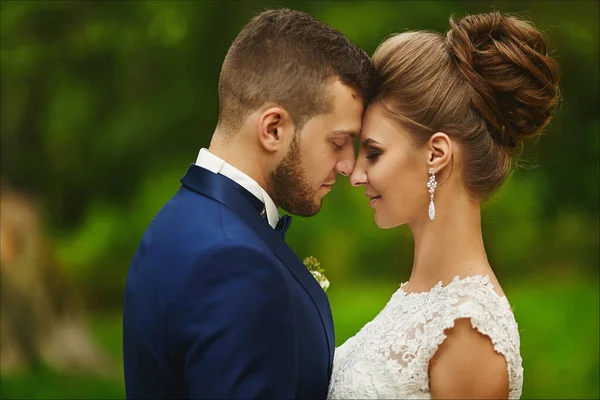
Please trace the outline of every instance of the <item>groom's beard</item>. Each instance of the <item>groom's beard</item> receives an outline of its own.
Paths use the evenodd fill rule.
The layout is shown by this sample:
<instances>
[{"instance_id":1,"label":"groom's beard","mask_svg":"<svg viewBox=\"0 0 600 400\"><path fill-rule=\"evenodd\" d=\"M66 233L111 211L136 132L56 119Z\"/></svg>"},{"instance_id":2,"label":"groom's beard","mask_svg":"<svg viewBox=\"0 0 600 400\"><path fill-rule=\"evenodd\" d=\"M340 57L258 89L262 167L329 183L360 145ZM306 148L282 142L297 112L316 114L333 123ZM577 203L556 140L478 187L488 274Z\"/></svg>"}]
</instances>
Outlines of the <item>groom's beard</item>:
<instances>
[{"instance_id":1,"label":"groom's beard","mask_svg":"<svg viewBox=\"0 0 600 400\"><path fill-rule=\"evenodd\" d=\"M320 208L320 204L315 204L314 198L315 194L311 189L303 169L300 147L300 135L296 133L292 142L290 149L280 164L276 167L271 176L271 181L275 197L275 203L291 214L308 217L316 214Z\"/></svg>"}]
</instances>

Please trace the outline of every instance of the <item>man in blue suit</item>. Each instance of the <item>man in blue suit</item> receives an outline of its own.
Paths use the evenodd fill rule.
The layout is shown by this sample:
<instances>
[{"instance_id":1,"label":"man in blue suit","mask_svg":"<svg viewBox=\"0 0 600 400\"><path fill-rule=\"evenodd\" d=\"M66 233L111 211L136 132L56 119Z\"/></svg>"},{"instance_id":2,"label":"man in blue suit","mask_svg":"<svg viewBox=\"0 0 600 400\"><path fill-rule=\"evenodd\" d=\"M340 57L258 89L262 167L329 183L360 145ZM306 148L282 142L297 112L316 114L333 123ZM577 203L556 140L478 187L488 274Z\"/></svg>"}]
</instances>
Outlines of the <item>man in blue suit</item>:
<instances>
[{"instance_id":1,"label":"man in blue suit","mask_svg":"<svg viewBox=\"0 0 600 400\"><path fill-rule=\"evenodd\" d=\"M340 33L303 12L283 9L265 11L251 20L241 31L226 55L219 80L219 120L208 149L203 149L181 180L182 186L150 223L135 254L127 278L123 323L123 348L127 398L326 398L334 353L334 330L329 302L322 288L283 240L291 218L278 216L278 206L294 215L311 216L319 212L323 196L330 191L337 174L350 175L354 165L353 137L360 132L362 113L374 73L370 58Z\"/></svg>"}]
</instances>

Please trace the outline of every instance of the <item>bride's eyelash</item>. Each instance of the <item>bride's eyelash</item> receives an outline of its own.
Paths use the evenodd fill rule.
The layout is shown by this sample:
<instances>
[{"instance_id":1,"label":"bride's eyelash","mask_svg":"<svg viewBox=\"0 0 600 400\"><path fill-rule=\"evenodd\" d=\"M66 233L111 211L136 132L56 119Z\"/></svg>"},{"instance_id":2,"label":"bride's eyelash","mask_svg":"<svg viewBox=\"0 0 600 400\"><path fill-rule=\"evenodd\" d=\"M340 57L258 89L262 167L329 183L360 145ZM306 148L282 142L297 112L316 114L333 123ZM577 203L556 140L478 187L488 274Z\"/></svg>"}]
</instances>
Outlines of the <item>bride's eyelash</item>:
<instances>
[{"instance_id":1,"label":"bride's eyelash","mask_svg":"<svg viewBox=\"0 0 600 400\"><path fill-rule=\"evenodd\" d=\"M382 153L381 151L374 149L369 149L367 153L367 154L366 158L373 161L377 160L377 159Z\"/></svg>"}]
</instances>

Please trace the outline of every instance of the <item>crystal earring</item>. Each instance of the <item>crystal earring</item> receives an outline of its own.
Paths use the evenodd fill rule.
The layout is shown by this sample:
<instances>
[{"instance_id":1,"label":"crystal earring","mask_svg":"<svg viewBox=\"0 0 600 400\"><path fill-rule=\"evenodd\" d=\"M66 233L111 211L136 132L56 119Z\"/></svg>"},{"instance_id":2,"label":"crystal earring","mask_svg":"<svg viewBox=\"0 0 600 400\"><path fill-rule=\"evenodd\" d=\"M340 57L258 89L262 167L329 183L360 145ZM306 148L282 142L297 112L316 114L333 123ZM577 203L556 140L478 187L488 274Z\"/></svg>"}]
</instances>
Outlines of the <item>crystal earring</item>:
<instances>
[{"instance_id":1,"label":"crystal earring","mask_svg":"<svg viewBox=\"0 0 600 400\"><path fill-rule=\"evenodd\" d=\"M427 186L429 189L430 196L429 213L429 217L432 222L435 218L434 192L437 186L437 183L435 177L435 170L431 168L429 171L430 176L428 181Z\"/></svg>"}]
</instances>

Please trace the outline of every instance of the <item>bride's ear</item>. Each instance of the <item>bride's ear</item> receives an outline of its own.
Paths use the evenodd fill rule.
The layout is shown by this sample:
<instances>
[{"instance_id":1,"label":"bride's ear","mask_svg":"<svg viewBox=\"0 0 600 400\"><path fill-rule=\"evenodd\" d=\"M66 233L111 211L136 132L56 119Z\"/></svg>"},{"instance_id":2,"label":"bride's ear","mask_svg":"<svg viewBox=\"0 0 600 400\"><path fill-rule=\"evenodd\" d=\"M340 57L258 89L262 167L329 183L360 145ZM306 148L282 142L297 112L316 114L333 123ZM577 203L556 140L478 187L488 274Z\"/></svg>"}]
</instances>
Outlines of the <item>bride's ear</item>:
<instances>
[{"instance_id":1,"label":"bride's ear","mask_svg":"<svg viewBox=\"0 0 600 400\"><path fill-rule=\"evenodd\" d=\"M436 174L441 172L452 160L453 150L452 141L448 135L442 132L437 132L431 136L427 143L428 153L428 168L433 168L436 172Z\"/></svg>"}]
</instances>

